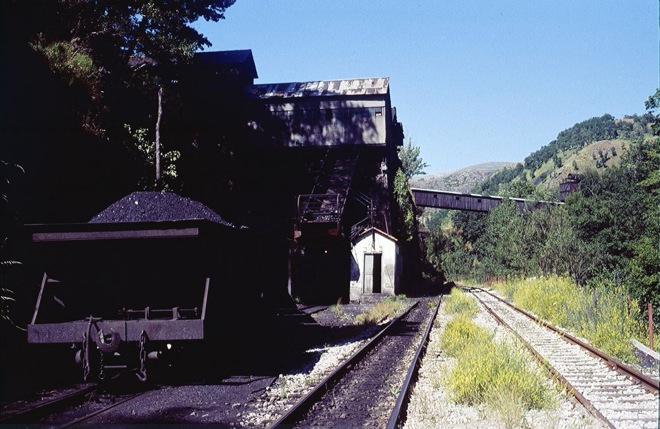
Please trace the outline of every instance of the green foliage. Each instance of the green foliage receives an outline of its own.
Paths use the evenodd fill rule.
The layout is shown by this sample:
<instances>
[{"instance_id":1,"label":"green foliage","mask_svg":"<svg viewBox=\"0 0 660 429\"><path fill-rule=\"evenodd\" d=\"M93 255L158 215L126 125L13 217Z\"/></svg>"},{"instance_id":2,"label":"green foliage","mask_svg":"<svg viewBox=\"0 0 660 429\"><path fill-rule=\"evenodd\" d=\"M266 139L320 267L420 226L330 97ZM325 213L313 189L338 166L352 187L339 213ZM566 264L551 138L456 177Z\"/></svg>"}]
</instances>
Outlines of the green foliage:
<instances>
[{"instance_id":1,"label":"green foliage","mask_svg":"<svg viewBox=\"0 0 660 429\"><path fill-rule=\"evenodd\" d=\"M453 218L454 227L431 231L427 238L428 260L434 264L439 264L448 277L455 279L466 278L484 279L489 276L529 276L561 274L571 275L578 283L585 283L603 262L602 249L598 244L589 244L580 238L581 233L573 223L572 214L564 207L547 207L522 214L514 203L510 201L500 205L488 214L456 213Z\"/></svg>"},{"instance_id":2,"label":"green foliage","mask_svg":"<svg viewBox=\"0 0 660 429\"><path fill-rule=\"evenodd\" d=\"M450 278L482 278L495 275L519 276L564 275L572 277L577 284L584 285L600 283L618 276L627 284L633 297L644 304L651 302L656 309L660 306L660 182L660 139L651 138L631 143L621 156L620 163L609 167L600 174L592 170L583 170L580 191L570 195L563 206L535 210L522 214L516 210L513 204L502 204L488 214L457 213L452 216L453 229L431 230L427 238L428 260L439 265ZM511 184L500 184L500 190L514 188L522 191L525 182L520 180ZM534 190L533 198L544 197Z\"/></svg>"},{"instance_id":3,"label":"green foliage","mask_svg":"<svg viewBox=\"0 0 660 429\"><path fill-rule=\"evenodd\" d=\"M591 167L599 169L606 169L618 163L620 146L625 146L630 139L643 139L649 135L654 119L652 114L626 116L622 119L617 119L607 114L600 117L596 117L576 124L572 127L559 133L555 140L528 156L523 163L513 169L501 171L476 186L472 192L493 195L503 195L510 186L519 181L533 181L533 186L541 185L551 187L555 192L560 180L569 173ZM525 192L514 192L506 195L517 197L526 197Z\"/></svg>"},{"instance_id":4,"label":"green foliage","mask_svg":"<svg viewBox=\"0 0 660 429\"><path fill-rule=\"evenodd\" d=\"M649 114L653 115L658 108L660 108L660 88L656 90L654 95L650 96L646 102L645 101L645 106ZM660 135L660 122L657 117L660 115L656 115L653 119L652 128L654 135Z\"/></svg>"},{"instance_id":5,"label":"green foliage","mask_svg":"<svg viewBox=\"0 0 660 429\"><path fill-rule=\"evenodd\" d=\"M331 313L334 314L337 319L341 320L345 320L347 321L352 319L351 315L347 314L343 309L340 302L337 303L339 304L331 306L330 309Z\"/></svg>"},{"instance_id":6,"label":"green foliage","mask_svg":"<svg viewBox=\"0 0 660 429\"><path fill-rule=\"evenodd\" d=\"M398 237L404 241L411 242L417 234L418 228L417 217L415 212L413 198L409 188L408 179L403 170L398 168L395 176L393 190L394 199L396 203L395 214L396 212L396 221L398 233Z\"/></svg>"},{"instance_id":7,"label":"green foliage","mask_svg":"<svg viewBox=\"0 0 660 429\"><path fill-rule=\"evenodd\" d=\"M600 117L595 117L577 124L570 128L559 133L557 139L528 156L524 161L526 169L534 171L541 167L546 161L552 159L557 156L559 152L569 149L578 149L594 141L614 139L618 137L620 128L620 124L610 114L606 114Z\"/></svg>"},{"instance_id":8,"label":"green foliage","mask_svg":"<svg viewBox=\"0 0 660 429\"><path fill-rule=\"evenodd\" d=\"M473 343L478 344L489 343L492 339L492 334L485 328L478 325L472 320L472 316L468 314L459 314L448 321L441 335L440 340L442 351L451 356L456 357L463 353L466 346Z\"/></svg>"},{"instance_id":9,"label":"green foliage","mask_svg":"<svg viewBox=\"0 0 660 429\"><path fill-rule=\"evenodd\" d=\"M429 166L422 159L420 155L420 148L418 147L412 146L412 142L410 138L407 144L398 149L398 155L401 162L401 167L405 175L408 179L414 176L426 174L423 169Z\"/></svg>"},{"instance_id":10,"label":"green foliage","mask_svg":"<svg viewBox=\"0 0 660 429\"><path fill-rule=\"evenodd\" d=\"M148 136L149 132L148 128L142 128L132 129L129 125L125 125L125 129L131 137L139 154L142 158L146 168L144 176L140 181L144 189L161 190L169 190L176 186L177 173L176 162L181 156L180 151L168 151L164 152L161 145L162 179L160 184L155 179L155 141L150 140Z\"/></svg>"},{"instance_id":11,"label":"green foliage","mask_svg":"<svg viewBox=\"0 0 660 429\"><path fill-rule=\"evenodd\" d=\"M634 142L624 155L620 166L610 169L601 175L589 174L585 175L580 185L582 191L567 200L567 209L579 241L600 254L596 265L601 269L589 271L589 277L595 280L602 278L611 278L616 273L622 272L631 286L631 291L634 297L644 303L651 302L656 306L660 304L658 269L660 254L658 247L660 204L660 188L658 179L660 168L660 138Z\"/></svg>"},{"instance_id":12,"label":"green foliage","mask_svg":"<svg viewBox=\"0 0 660 429\"><path fill-rule=\"evenodd\" d=\"M53 72L59 76L70 85L84 87L88 98L78 97L76 110L91 124L85 124L88 129L100 133L129 121L121 119L123 98L118 94L128 88L141 93L158 83L162 84L171 80L171 66L184 64L190 61L196 51L210 45L210 41L190 26L199 19L217 21L224 18L224 11L236 0L204 0L191 2L187 0L160 1L156 0L136 1L94 1L60 0L52 8L45 8L54 15L45 21L44 28L38 28L31 45L35 51L41 53Z\"/></svg>"},{"instance_id":13,"label":"green foliage","mask_svg":"<svg viewBox=\"0 0 660 429\"><path fill-rule=\"evenodd\" d=\"M637 196L634 201L637 209L637 218L641 212L641 221L633 224L642 228L633 231L629 237L628 246L630 257L625 262L628 283L632 286L634 296L642 303L651 303L656 309L660 309L660 137L642 143L635 148L637 152L631 152L630 175L634 182L631 186L632 192L636 192Z\"/></svg>"},{"instance_id":14,"label":"green foliage","mask_svg":"<svg viewBox=\"0 0 660 429\"><path fill-rule=\"evenodd\" d=\"M475 272L478 261L477 250L473 244L482 234L485 229L486 215L482 213L468 212L453 212L452 217L453 226L448 228L431 228L425 239L426 259L437 271L442 272L449 278L458 279L473 277Z\"/></svg>"},{"instance_id":15,"label":"green foliage","mask_svg":"<svg viewBox=\"0 0 660 429\"><path fill-rule=\"evenodd\" d=\"M445 312L456 315L447 323L440 336L440 345L444 353L456 358L456 362L442 379L455 402L469 404L484 404L508 427L514 427L523 420L526 410L548 408L554 405L553 396L545 385L543 376L530 365L528 357L518 344L496 342L492 333L486 328L475 323L472 318L478 310L475 300L459 290L454 288L444 304Z\"/></svg>"},{"instance_id":16,"label":"green foliage","mask_svg":"<svg viewBox=\"0 0 660 429\"><path fill-rule=\"evenodd\" d=\"M52 71L59 75L71 86L80 81L94 97L99 95L98 81L100 77L100 72L89 52L85 47L76 45L76 43L71 41L57 41L48 43L41 38L29 45L36 51L39 52L44 56Z\"/></svg>"},{"instance_id":17,"label":"green foliage","mask_svg":"<svg viewBox=\"0 0 660 429\"><path fill-rule=\"evenodd\" d=\"M536 271L532 261L527 257L526 244L524 233L524 219L513 201L509 200L501 203L489 213L486 222L486 227L483 235L478 238L476 244L482 265L483 274L487 273L498 276L508 276Z\"/></svg>"},{"instance_id":18,"label":"green foliage","mask_svg":"<svg viewBox=\"0 0 660 429\"><path fill-rule=\"evenodd\" d=\"M468 262L471 258L469 250L464 247L464 242L453 227L446 229L432 229L425 239L426 259L436 271L442 272L448 277L456 279L468 277L470 270L470 266Z\"/></svg>"},{"instance_id":19,"label":"green foliage","mask_svg":"<svg viewBox=\"0 0 660 429\"><path fill-rule=\"evenodd\" d=\"M475 186L472 190L476 193L491 195L501 195L500 185L504 184L508 184L514 181L514 179L522 177L524 170L523 164L519 163L513 168L504 168L493 175L487 180ZM514 196L520 197L520 195L516 195Z\"/></svg>"}]
</instances>

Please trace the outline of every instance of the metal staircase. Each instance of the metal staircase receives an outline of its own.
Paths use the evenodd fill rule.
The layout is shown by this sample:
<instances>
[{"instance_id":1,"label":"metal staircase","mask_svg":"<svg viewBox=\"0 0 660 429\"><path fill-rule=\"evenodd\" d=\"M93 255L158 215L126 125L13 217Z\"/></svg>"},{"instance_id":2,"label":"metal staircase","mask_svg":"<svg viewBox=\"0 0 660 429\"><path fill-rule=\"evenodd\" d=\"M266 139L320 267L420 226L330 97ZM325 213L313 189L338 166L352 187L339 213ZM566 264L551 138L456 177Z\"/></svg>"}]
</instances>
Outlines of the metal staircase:
<instances>
[{"instance_id":1,"label":"metal staircase","mask_svg":"<svg viewBox=\"0 0 660 429\"><path fill-rule=\"evenodd\" d=\"M314 185L311 193L298 195L297 204L296 229L300 230L302 224L319 223L332 223L339 230L347 200L360 154L359 150L339 151L335 148L329 148L317 164L318 168Z\"/></svg>"}]
</instances>

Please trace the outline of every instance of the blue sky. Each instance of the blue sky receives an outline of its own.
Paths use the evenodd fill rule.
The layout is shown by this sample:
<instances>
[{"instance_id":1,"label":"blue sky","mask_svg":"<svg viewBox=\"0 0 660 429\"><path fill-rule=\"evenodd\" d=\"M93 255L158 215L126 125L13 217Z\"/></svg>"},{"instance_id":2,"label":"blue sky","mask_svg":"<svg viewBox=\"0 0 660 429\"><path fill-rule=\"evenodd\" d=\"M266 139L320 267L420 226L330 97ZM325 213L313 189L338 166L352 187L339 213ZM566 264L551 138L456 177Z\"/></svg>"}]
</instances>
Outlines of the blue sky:
<instances>
[{"instance_id":1,"label":"blue sky","mask_svg":"<svg viewBox=\"0 0 660 429\"><path fill-rule=\"evenodd\" d=\"M581 121L608 113L616 117L645 113L644 102L659 87L659 2L655 0L427 0L423 1L357 0L239 0L226 11L226 19L215 23L200 22L195 27L213 43L206 51L242 49L252 49L259 77L255 83L266 83L389 76L392 102L404 127L405 139L420 148L429 173L448 171L488 161L522 161L527 155L554 140L559 132Z\"/></svg>"}]
</instances>

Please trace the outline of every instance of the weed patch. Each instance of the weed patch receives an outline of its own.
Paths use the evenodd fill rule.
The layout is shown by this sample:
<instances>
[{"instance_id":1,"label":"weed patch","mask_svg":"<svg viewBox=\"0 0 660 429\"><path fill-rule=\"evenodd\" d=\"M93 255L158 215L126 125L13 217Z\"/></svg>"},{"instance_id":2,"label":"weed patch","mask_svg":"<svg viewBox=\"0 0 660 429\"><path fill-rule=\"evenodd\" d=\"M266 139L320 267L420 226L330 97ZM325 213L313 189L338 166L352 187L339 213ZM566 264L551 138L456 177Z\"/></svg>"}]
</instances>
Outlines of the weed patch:
<instances>
[{"instance_id":1,"label":"weed patch","mask_svg":"<svg viewBox=\"0 0 660 429\"><path fill-rule=\"evenodd\" d=\"M492 342L492 335L487 329L476 324L468 315L462 314L455 317L448 321L440 337L440 343L443 351L450 356L457 357L466 350L463 350L468 346Z\"/></svg>"},{"instance_id":2,"label":"weed patch","mask_svg":"<svg viewBox=\"0 0 660 429\"><path fill-rule=\"evenodd\" d=\"M460 291L445 301L445 312L457 314L446 325L440 337L440 346L447 355L455 357L456 361L447 374L440 378L454 402L471 405L484 404L489 411L508 428L524 426L526 410L534 409L547 409L556 405L554 392L550 389L544 376L529 363L529 359L521 346L514 342L496 342L493 333L473 321L472 316L477 313L464 300L475 301ZM449 306L451 300L456 301Z\"/></svg>"},{"instance_id":3,"label":"weed patch","mask_svg":"<svg viewBox=\"0 0 660 429\"><path fill-rule=\"evenodd\" d=\"M409 304L405 295L394 296L388 297L378 302L367 311L356 316L355 319L356 324L365 325L371 325L379 323L386 319L395 317L401 314L408 308Z\"/></svg>"},{"instance_id":4,"label":"weed patch","mask_svg":"<svg viewBox=\"0 0 660 429\"><path fill-rule=\"evenodd\" d=\"M454 401L467 404L477 404L498 405L498 397L506 396L511 404L519 402L523 410L547 408L551 403L551 397L544 383L544 378L530 366L524 353L514 344L495 342L491 334L484 328L477 326L474 322L459 316L449 322L441 339L447 353L456 356L457 361L448 375L446 383ZM449 327L455 321L458 329Z\"/></svg>"},{"instance_id":5,"label":"weed patch","mask_svg":"<svg viewBox=\"0 0 660 429\"><path fill-rule=\"evenodd\" d=\"M465 314L472 317L478 313L478 306L474 299L458 289L455 288L451 290L450 296L445 299L445 311L449 314Z\"/></svg>"},{"instance_id":6,"label":"weed patch","mask_svg":"<svg viewBox=\"0 0 660 429\"><path fill-rule=\"evenodd\" d=\"M507 283L505 295L511 295L515 304L554 324L565 328L590 341L593 345L626 362L635 362L631 338L642 339L646 338L644 327L640 321L639 305L633 300L629 305L625 288L599 286L587 288L578 287L571 279L560 277L551 277L532 280L521 280Z\"/></svg>"}]
</instances>

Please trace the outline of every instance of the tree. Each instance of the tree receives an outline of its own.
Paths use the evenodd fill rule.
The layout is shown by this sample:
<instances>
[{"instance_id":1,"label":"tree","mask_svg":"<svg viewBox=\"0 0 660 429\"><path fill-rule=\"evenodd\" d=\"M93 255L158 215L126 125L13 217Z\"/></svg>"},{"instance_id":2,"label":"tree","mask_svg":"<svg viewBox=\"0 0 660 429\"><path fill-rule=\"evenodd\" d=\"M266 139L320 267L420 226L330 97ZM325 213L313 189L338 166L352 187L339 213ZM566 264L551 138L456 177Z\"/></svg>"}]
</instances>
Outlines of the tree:
<instances>
[{"instance_id":1,"label":"tree","mask_svg":"<svg viewBox=\"0 0 660 429\"><path fill-rule=\"evenodd\" d=\"M660 306L660 138L654 138L633 147L630 156L631 169L635 170L631 180L636 180L634 191L638 197L635 201L638 217L641 212L641 222L637 223L638 227L628 245L631 256L626 262L626 269L633 294L641 303L652 303L656 309Z\"/></svg>"},{"instance_id":2,"label":"tree","mask_svg":"<svg viewBox=\"0 0 660 429\"><path fill-rule=\"evenodd\" d=\"M416 175L422 175L426 173L422 170L429 166L422 159L420 155L420 148L418 147L412 146L412 142L410 138L407 144L400 148L399 147L398 155L401 161L403 173L405 174L406 178L410 178Z\"/></svg>"},{"instance_id":3,"label":"tree","mask_svg":"<svg viewBox=\"0 0 660 429\"><path fill-rule=\"evenodd\" d=\"M236 0L174 0L165 2L157 0L128 0L124 1L102 0L93 1L63 0L52 6L55 13L49 26L42 28L30 44L34 50L41 53L53 72L60 76L77 93L76 106L84 128L107 139L115 139L119 136L126 142L125 125L130 123L136 128L145 126L144 121L155 115L144 113L157 111L155 123L156 180L160 181L162 174L160 162L161 127L163 119L163 106L165 90L176 76L176 69L191 61L195 52L212 44L190 25L200 19L216 21L224 18L224 12ZM156 98L156 108L131 105L136 93L149 94L151 99Z\"/></svg>"},{"instance_id":4,"label":"tree","mask_svg":"<svg viewBox=\"0 0 660 429\"><path fill-rule=\"evenodd\" d=\"M411 242L417 236L418 226L413 199L409 188L408 179L401 167L396 172L394 181L393 192L394 200L396 204L395 211L396 228L398 231L398 236L405 242Z\"/></svg>"},{"instance_id":5,"label":"tree","mask_svg":"<svg viewBox=\"0 0 660 429\"><path fill-rule=\"evenodd\" d=\"M531 261L526 251L523 233L524 229L524 220L517 207L516 203L511 200L505 200L489 212L486 218L486 227L483 235L476 239L480 258L483 264L483 274L487 276L516 275L524 275L529 273Z\"/></svg>"},{"instance_id":6,"label":"tree","mask_svg":"<svg viewBox=\"0 0 660 429\"><path fill-rule=\"evenodd\" d=\"M656 90L654 95L650 96L646 102L645 101L645 106L648 112L653 115L655 113L656 109L660 108L660 88ZM660 135L660 114L655 116L655 120L652 125L652 129L655 135Z\"/></svg>"}]
</instances>

